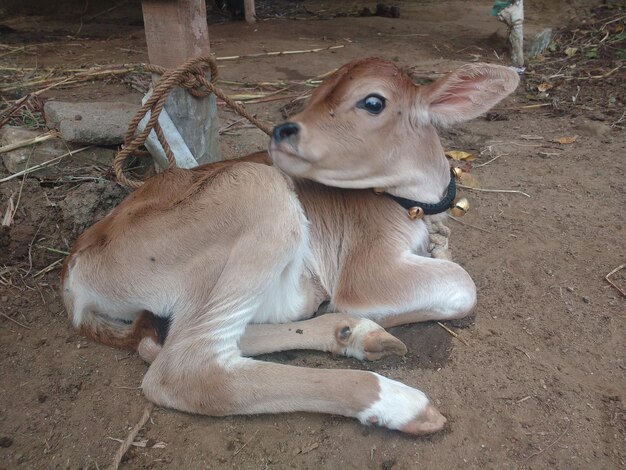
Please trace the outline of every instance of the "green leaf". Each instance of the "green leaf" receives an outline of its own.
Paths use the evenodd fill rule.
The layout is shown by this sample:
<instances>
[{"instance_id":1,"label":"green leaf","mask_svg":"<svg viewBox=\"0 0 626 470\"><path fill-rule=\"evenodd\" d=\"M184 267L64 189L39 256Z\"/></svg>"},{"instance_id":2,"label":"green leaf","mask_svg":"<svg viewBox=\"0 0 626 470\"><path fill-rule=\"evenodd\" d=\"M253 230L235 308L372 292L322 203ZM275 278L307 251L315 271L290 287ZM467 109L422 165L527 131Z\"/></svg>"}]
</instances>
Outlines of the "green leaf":
<instances>
[{"instance_id":1,"label":"green leaf","mask_svg":"<svg viewBox=\"0 0 626 470\"><path fill-rule=\"evenodd\" d=\"M586 52L585 55L588 59L594 59L598 58L598 53L597 49L594 48Z\"/></svg>"}]
</instances>

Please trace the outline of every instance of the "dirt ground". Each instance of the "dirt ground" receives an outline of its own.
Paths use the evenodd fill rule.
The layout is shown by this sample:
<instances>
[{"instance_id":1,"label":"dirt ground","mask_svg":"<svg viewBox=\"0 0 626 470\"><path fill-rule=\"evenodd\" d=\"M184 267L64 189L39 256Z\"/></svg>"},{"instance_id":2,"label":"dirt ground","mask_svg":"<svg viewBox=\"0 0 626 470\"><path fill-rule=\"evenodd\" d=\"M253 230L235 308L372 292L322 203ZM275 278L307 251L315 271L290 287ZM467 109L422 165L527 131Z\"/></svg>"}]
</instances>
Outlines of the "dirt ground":
<instances>
[{"instance_id":1,"label":"dirt ground","mask_svg":"<svg viewBox=\"0 0 626 470\"><path fill-rule=\"evenodd\" d=\"M466 343L457 340L436 324L405 326L394 331L409 347L408 356L368 364L313 352L275 354L263 359L311 367L370 369L424 390L450 420L446 430L430 437L414 438L340 417L304 413L242 417L210 418L157 408L137 439L147 445L129 450L122 468L220 468L385 469L514 468L605 469L626 468L626 310L622 294L605 280L607 273L626 262L624 213L625 193L624 70L583 75L556 53L541 65L531 66L516 93L498 106L492 115L442 132L445 147L477 154L471 172L483 188L516 190L528 194L463 190L473 207L461 222L451 221L453 256L473 277L480 293L475 324L458 332ZM0 210L4 214L10 196L20 194L14 223L0 232L0 468L105 468L134 423L138 422L146 402L138 388L146 366L137 355L88 342L71 330L59 296L59 253L49 249L68 251L79 230L117 204L126 192L106 179L106 168L91 166L80 173L81 178L19 178L0 184ZM252 26L211 14L209 30L214 54L222 56L345 45L340 49L318 53L220 62L221 78L243 82L306 80L362 56L382 56L412 69L416 78L427 81L461 64L477 60L507 64L505 27L489 15L491 1L400 1L401 18L337 16L337 12L358 12L366 2L282 2L283 10L261 2L261 10L270 17ZM71 68L147 61L139 4L130 1L88 21L82 20L117 4L106 4L82 5L42 16L35 11L5 16L0 43L13 47L0 50L0 82L9 83L6 68L44 67ZM540 29L592 21L594 1L526 1L526 37L531 39ZM112 79L50 90L42 99L140 101L141 94L122 80ZM266 147L266 137L257 129L233 127L221 137L223 155L233 157ZM283 100L246 105L268 123L280 123ZM626 290L626 275L620 270L611 279ZM607 20L625 14L618 7L605 13ZM541 94L536 87L545 81L555 87ZM7 101L22 97L19 90L3 95ZM235 115L219 110L225 126ZM574 143L558 144L557 139L575 136ZM610 65L624 67L623 55ZM0 179L9 174L0 166Z\"/></svg>"}]
</instances>

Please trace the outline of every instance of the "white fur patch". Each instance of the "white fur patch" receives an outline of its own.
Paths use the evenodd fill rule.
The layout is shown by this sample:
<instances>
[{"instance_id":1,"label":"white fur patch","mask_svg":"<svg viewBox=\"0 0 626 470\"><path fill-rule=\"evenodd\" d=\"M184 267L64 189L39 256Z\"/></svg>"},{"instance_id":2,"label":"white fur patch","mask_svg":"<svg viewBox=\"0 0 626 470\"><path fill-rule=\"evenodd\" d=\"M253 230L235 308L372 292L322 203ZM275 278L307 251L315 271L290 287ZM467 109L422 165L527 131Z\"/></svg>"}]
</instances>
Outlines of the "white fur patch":
<instances>
[{"instance_id":1,"label":"white fur patch","mask_svg":"<svg viewBox=\"0 0 626 470\"><path fill-rule=\"evenodd\" d=\"M378 374L372 373L377 377L380 389L379 395L379 399L369 407L356 416L362 424L374 424L391 429L399 429L424 412L429 403L429 401L425 394L419 390L410 387L399 382L388 379Z\"/></svg>"}]
</instances>

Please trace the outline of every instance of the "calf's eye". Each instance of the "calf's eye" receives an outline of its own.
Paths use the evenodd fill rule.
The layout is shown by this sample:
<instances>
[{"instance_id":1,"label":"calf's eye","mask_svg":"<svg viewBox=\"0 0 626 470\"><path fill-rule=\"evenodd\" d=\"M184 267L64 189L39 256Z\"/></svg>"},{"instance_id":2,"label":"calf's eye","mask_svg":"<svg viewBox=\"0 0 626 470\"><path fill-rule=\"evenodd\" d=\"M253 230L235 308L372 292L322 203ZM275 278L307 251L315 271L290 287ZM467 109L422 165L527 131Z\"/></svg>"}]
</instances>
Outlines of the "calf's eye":
<instances>
[{"instance_id":1,"label":"calf's eye","mask_svg":"<svg viewBox=\"0 0 626 470\"><path fill-rule=\"evenodd\" d=\"M381 113L385 107L385 98L377 94L370 94L365 98L357 103L357 108L364 109L370 113L376 115Z\"/></svg>"}]
</instances>

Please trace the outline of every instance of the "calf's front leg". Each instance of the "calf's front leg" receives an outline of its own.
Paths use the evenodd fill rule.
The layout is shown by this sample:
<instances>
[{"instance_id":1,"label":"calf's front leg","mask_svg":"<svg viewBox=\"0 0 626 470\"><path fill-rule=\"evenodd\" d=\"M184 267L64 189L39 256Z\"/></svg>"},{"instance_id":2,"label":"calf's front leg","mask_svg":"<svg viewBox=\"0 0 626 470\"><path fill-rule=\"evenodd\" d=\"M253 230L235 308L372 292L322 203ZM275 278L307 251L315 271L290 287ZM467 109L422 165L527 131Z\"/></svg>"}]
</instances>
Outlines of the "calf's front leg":
<instances>
[{"instance_id":1,"label":"calf's front leg","mask_svg":"<svg viewBox=\"0 0 626 470\"><path fill-rule=\"evenodd\" d=\"M352 315L368 318L385 327L390 327L410 323L433 320L450 320L463 318L472 313L476 303L476 287L468 273L459 265L450 261L423 257L408 252L397 254L390 253L384 254L381 249L381 257L373 260L355 258L352 265L342 273L337 291L333 297L333 303L339 310ZM350 272L360 272L360 276L351 276Z\"/></svg>"},{"instance_id":2,"label":"calf's front leg","mask_svg":"<svg viewBox=\"0 0 626 470\"><path fill-rule=\"evenodd\" d=\"M363 360L374 361L391 354L406 355L407 349L404 343L386 331L378 324L368 319L336 313L328 313L317 317L301 321L281 324L248 324L238 343L243 356L250 356L290 350L318 350ZM147 363L152 363L162 348L152 337L145 337L138 346L138 353Z\"/></svg>"},{"instance_id":3,"label":"calf's front leg","mask_svg":"<svg viewBox=\"0 0 626 470\"><path fill-rule=\"evenodd\" d=\"M407 351L406 347L401 341L385 331L383 327L370 320L337 313L328 313L307 320L283 324L249 324L238 343L243 356L250 356L288 350L318 350L363 360L377 360L391 354L404 355Z\"/></svg>"},{"instance_id":4,"label":"calf's front leg","mask_svg":"<svg viewBox=\"0 0 626 470\"><path fill-rule=\"evenodd\" d=\"M362 424L373 424L415 435L432 433L442 429L446 421L421 391L371 372L352 370L334 370L306 368L263 362L237 356L234 351L229 355L223 350L217 354L202 344L183 341L182 343L168 341L145 375L142 385L145 396L156 404L189 412L217 416L243 414L294 412L298 411L327 413L357 418Z\"/></svg>"}]
</instances>

